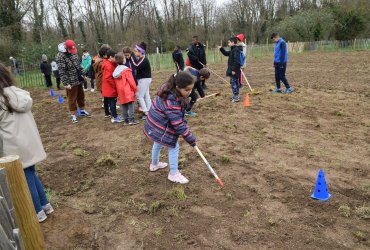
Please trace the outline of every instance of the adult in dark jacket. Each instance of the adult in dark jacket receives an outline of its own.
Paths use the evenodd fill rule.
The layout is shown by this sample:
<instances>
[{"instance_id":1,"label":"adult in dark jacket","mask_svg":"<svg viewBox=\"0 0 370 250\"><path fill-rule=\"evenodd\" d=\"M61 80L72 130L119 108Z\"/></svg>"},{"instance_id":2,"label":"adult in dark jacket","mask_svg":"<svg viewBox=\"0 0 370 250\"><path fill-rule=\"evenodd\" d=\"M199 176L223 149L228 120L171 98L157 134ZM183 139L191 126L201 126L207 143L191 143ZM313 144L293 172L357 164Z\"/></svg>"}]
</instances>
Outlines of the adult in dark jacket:
<instances>
[{"instance_id":1,"label":"adult in dark jacket","mask_svg":"<svg viewBox=\"0 0 370 250\"><path fill-rule=\"evenodd\" d=\"M40 67L41 71L44 76L46 87L51 88L52 86L52 82L51 77L52 69L51 64L48 63L48 60L46 55L44 53L42 56L42 61L40 65Z\"/></svg>"},{"instance_id":2,"label":"adult in dark jacket","mask_svg":"<svg viewBox=\"0 0 370 250\"><path fill-rule=\"evenodd\" d=\"M59 52L56 57L56 60L58 67L61 79L61 81L65 87L67 93L69 109L71 114L72 122L77 123L77 119L76 115L77 111L77 103L80 110L80 116L85 117L92 117L85 109L85 97L82 84L84 80L83 74L85 73L81 67L79 58L77 54L77 49L74 40L67 40L66 42L58 45Z\"/></svg>"},{"instance_id":3,"label":"adult in dark jacket","mask_svg":"<svg viewBox=\"0 0 370 250\"><path fill-rule=\"evenodd\" d=\"M192 44L189 45L188 50L188 56L192 67L198 69L198 70L202 68L207 64L206 59L205 47L201 42L200 44L198 36L193 36L192 40Z\"/></svg>"},{"instance_id":4,"label":"adult in dark jacket","mask_svg":"<svg viewBox=\"0 0 370 250\"><path fill-rule=\"evenodd\" d=\"M184 70L184 61L182 52L180 46L177 45L174 50L172 54L172 57L174 62L176 66L177 73Z\"/></svg>"},{"instance_id":5,"label":"adult in dark jacket","mask_svg":"<svg viewBox=\"0 0 370 250\"><path fill-rule=\"evenodd\" d=\"M51 62L51 66L55 79L56 79L57 89L60 90L61 90L60 85L61 81L59 72L57 64L55 61L53 61Z\"/></svg>"},{"instance_id":6,"label":"adult in dark jacket","mask_svg":"<svg viewBox=\"0 0 370 250\"><path fill-rule=\"evenodd\" d=\"M240 55L242 52L242 47L238 46L237 45L237 38L235 37L231 37L228 42L228 44L231 49L230 51L226 51L224 48L220 47L220 50L222 54L229 57L228 60L228 67L226 73L226 75L230 77L230 82L233 94L233 97L231 98L232 102L240 102L239 91L240 67L241 67Z\"/></svg>"},{"instance_id":7,"label":"adult in dark jacket","mask_svg":"<svg viewBox=\"0 0 370 250\"><path fill-rule=\"evenodd\" d=\"M287 48L286 43L280 36L279 33L276 32L271 35L271 39L276 43L274 55L275 81L276 79L276 89L272 92L275 93L282 93L282 91L280 87L280 83L281 81L285 84L286 89L285 93L288 94L292 92L293 92L294 88L289 86L288 80L287 80L285 75L287 66L288 58L288 52Z\"/></svg>"},{"instance_id":8,"label":"adult in dark jacket","mask_svg":"<svg viewBox=\"0 0 370 250\"><path fill-rule=\"evenodd\" d=\"M192 40L192 44L188 47L187 52L188 52L188 56L191 66L199 70L206 66L207 62L206 59L205 46L201 43L199 41L199 37L197 36L193 36ZM202 81L202 86L205 90L207 87L204 81Z\"/></svg>"}]
</instances>

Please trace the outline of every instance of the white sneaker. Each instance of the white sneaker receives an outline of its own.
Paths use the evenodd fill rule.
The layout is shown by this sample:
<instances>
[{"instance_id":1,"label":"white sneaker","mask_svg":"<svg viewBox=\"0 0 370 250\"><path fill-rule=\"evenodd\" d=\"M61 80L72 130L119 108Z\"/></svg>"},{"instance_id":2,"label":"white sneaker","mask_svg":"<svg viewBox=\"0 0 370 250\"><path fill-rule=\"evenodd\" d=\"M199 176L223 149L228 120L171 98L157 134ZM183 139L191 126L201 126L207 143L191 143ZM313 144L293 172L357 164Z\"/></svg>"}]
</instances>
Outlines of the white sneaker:
<instances>
[{"instance_id":1,"label":"white sneaker","mask_svg":"<svg viewBox=\"0 0 370 250\"><path fill-rule=\"evenodd\" d=\"M92 92L94 92L96 90L92 88L91 91Z\"/></svg>"},{"instance_id":2,"label":"white sneaker","mask_svg":"<svg viewBox=\"0 0 370 250\"><path fill-rule=\"evenodd\" d=\"M166 163L162 162L158 162L158 164L156 165L150 164L149 168L151 172L152 171L153 172L163 168L165 168L169 165Z\"/></svg>"},{"instance_id":3,"label":"white sneaker","mask_svg":"<svg viewBox=\"0 0 370 250\"><path fill-rule=\"evenodd\" d=\"M78 123L77 117L74 115L71 116L72 123Z\"/></svg>"},{"instance_id":4,"label":"white sneaker","mask_svg":"<svg viewBox=\"0 0 370 250\"><path fill-rule=\"evenodd\" d=\"M124 121L122 120L117 117L115 118L111 118L111 121L113 124L117 123L121 123Z\"/></svg>"},{"instance_id":5,"label":"white sneaker","mask_svg":"<svg viewBox=\"0 0 370 250\"><path fill-rule=\"evenodd\" d=\"M42 206L43 211L48 215L54 212L54 210L50 203L49 203L44 206Z\"/></svg>"},{"instance_id":6,"label":"white sneaker","mask_svg":"<svg viewBox=\"0 0 370 250\"><path fill-rule=\"evenodd\" d=\"M84 88L84 92L87 92L88 90L88 88Z\"/></svg>"},{"instance_id":7,"label":"white sneaker","mask_svg":"<svg viewBox=\"0 0 370 250\"><path fill-rule=\"evenodd\" d=\"M174 174L170 174L169 172L168 179L169 180L172 182L176 183L185 184L189 182L189 180L185 177L178 171Z\"/></svg>"},{"instance_id":8,"label":"white sneaker","mask_svg":"<svg viewBox=\"0 0 370 250\"><path fill-rule=\"evenodd\" d=\"M37 213L37 218L39 223L40 221L40 223L46 220L47 219L47 215L45 214L44 210L41 210L41 211Z\"/></svg>"}]
</instances>

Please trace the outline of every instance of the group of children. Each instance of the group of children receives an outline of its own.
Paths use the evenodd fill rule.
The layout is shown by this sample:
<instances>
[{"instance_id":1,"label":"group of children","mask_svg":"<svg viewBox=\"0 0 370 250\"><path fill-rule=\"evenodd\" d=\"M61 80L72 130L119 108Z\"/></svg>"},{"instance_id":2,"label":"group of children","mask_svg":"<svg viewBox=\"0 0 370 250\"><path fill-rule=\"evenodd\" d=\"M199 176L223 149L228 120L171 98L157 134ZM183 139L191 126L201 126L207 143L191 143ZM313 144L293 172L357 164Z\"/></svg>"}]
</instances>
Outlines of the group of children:
<instances>
[{"instance_id":1,"label":"group of children","mask_svg":"<svg viewBox=\"0 0 370 250\"><path fill-rule=\"evenodd\" d=\"M177 140L180 136L194 148L197 140L189 130L186 119L186 115L196 115L191 110L197 99L196 89L200 96L204 97L204 83L210 76L209 70L205 66L205 61L201 62L199 54L203 56L202 47L193 42L192 59L198 60L198 67L204 66L198 69L177 62L177 73L170 76L168 80L160 86L152 103L150 98L149 89L151 82L151 71L149 61L145 55L146 49L145 43L141 43L132 50L127 47L117 53L107 45L100 47L98 58L89 58L88 52L84 51L82 65L78 65L77 51L74 43L67 42L58 51L62 53L57 56L57 66L61 72L61 78L69 96L69 102L70 110L75 112L76 101L82 109L84 116L89 116L88 112L84 110L84 100L75 100L84 93L81 84L74 83L83 81L84 77L80 73L86 74L92 67L96 81L96 88L101 92L104 99L105 117L110 117L112 123L138 124L134 117L134 103L137 98L143 113L142 119L146 120L144 127L144 134L153 141L151 159L148 169L152 172L169 167L168 179L172 182L184 184L190 181L178 171L179 144ZM31 111L32 101L29 93L14 86L15 82L11 74L4 65L0 63L0 157L14 154L19 155L21 160L34 205L38 220L42 222L54 211L46 197L44 188L35 171L35 164L45 159L46 155ZM225 55L229 57L228 66L226 73L230 78L233 94L231 99L234 103L239 101L240 73L245 64L245 51L243 54L242 36L229 38L229 45L232 51L219 50ZM285 41L276 32L271 37L276 43L274 64L276 72L277 87L274 93L281 93L280 80L284 82L287 94L293 91L285 77L286 64L288 59ZM168 150L169 164L160 161L160 151L165 146ZM40 65L45 75L50 75L51 67ZM118 116L116 110L117 99L122 108L122 116ZM88 63L84 64L84 60L91 60L90 68L87 67ZM177 56L182 51L176 51ZM48 61L44 56L42 61ZM63 60L69 62L63 65Z\"/></svg>"},{"instance_id":2,"label":"group of children","mask_svg":"<svg viewBox=\"0 0 370 250\"><path fill-rule=\"evenodd\" d=\"M104 103L105 117L110 118L112 123L122 123L129 125L134 125L138 124L134 116L134 102L137 100L140 106L142 114L141 119L145 120L151 106L151 101L149 89L152 80L150 63L146 55L146 45L143 41L132 50L128 47L125 47L122 52L116 52L107 45L103 45L99 50L99 56L95 61L93 65L97 85L97 89L101 91ZM122 107L122 115L118 115L116 109L117 101Z\"/></svg>"}]
</instances>

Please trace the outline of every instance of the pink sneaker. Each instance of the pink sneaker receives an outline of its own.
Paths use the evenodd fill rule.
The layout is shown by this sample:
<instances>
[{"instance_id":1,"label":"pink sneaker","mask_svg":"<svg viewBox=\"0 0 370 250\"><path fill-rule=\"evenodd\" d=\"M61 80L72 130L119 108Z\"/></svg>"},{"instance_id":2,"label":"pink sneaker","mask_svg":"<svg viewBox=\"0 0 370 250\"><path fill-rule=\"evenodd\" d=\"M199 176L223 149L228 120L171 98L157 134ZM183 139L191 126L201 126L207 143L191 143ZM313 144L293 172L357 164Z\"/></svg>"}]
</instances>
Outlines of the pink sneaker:
<instances>
[{"instance_id":1,"label":"pink sneaker","mask_svg":"<svg viewBox=\"0 0 370 250\"><path fill-rule=\"evenodd\" d=\"M169 165L166 163L162 162L158 162L158 164L156 165L150 164L150 168L149 166L150 171L151 171L153 172L163 168L165 168Z\"/></svg>"},{"instance_id":2,"label":"pink sneaker","mask_svg":"<svg viewBox=\"0 0 370 250\"><path fill-rule=\"evenodd\" d=\"M189 180L185 177L178 171L174 174L170 174L169 172L168 178L171 182L183 184L185 184L189 182Z\"/></svg>"}]
</instances>

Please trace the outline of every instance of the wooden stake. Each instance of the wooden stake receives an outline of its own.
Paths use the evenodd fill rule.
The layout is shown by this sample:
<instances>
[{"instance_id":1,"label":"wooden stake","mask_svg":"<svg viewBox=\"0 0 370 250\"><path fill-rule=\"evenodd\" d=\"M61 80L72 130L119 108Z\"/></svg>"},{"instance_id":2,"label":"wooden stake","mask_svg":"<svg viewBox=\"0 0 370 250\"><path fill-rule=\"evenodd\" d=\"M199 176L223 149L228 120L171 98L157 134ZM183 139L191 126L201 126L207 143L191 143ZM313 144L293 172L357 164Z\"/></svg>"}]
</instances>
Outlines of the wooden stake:
<instances>
[{"instance_id":1,"label":"wooden stake","mask_svg":"<svg viewBox=\"0 0 370 250\"><path fill-rule=\"evenodd\" d=\"M19 156L12 155L6 157L0 158L0 168L5 168L6 172L6 175L10 192L15 210L17 223L20 229L21 236L26 250L41 250L46 248L42 232L38 221L36 216L34 207L29 189L26 180L21 162L19 160Z\"/></svg>"}]
</instances>

